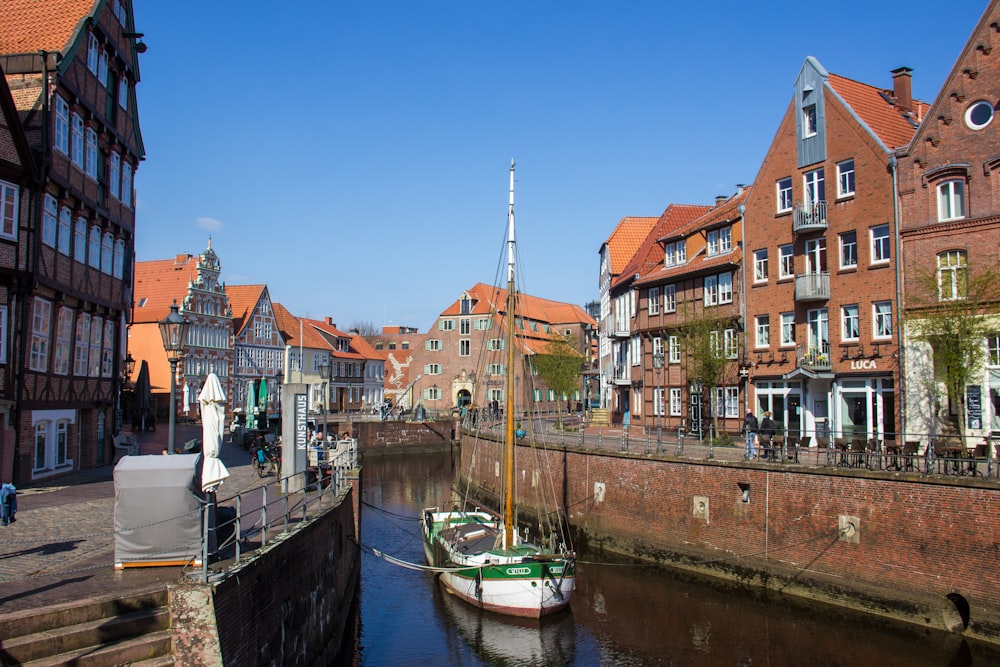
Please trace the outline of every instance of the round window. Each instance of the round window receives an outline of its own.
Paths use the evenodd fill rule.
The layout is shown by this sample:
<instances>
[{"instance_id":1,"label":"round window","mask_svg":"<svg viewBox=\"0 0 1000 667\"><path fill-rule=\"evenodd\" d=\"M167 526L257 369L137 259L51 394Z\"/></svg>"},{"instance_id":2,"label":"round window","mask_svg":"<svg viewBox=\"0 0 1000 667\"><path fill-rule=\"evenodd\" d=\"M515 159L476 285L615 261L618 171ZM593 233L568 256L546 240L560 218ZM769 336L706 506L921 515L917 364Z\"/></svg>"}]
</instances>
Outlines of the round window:
<instances>
[{"instance_id":1,"label":"round window","mask_svg":"<svg viewBox=\"0 0 1000 667\"><path fill-rule=\"evenodd\" d=\"M967 109L965 117L966 123L971 129L978 130L986 127L992 121L994 114L994 108L993 104L985 100L981 100L974 103Z\"/></svg>"}]
</instances>

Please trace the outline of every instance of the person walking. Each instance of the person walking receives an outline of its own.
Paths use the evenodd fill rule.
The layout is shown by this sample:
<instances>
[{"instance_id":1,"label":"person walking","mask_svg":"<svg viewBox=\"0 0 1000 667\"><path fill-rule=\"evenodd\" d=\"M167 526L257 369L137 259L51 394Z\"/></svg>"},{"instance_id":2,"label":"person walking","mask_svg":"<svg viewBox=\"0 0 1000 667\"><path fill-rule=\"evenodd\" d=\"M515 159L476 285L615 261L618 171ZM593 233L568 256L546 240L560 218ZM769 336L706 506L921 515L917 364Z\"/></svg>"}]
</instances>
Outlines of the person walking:
<instances>
[{"instance_id":1,"label":"person walking","mask_svg":"<svg viewBox=\"0 0 1000 667\"><path fill-rule=\"evenodd\" d=\"M8 483L0 484L0 524L6 526L16 521L15 515L17 511L17 494L16 489L13 484Z\"/></svg>"},{"instance_id":2,"label":"person walking","mask_svg":"<svg viewBox=\"0 0 1000 667\"><path fill-rule=\"evenodd\" d=\"M758 430L758 420L751 410L748 409L743 424L743 430L746 440L746 444L745 459L752 460L755 456L755 447L754 443Z\"/></svg>"}]
</instances>

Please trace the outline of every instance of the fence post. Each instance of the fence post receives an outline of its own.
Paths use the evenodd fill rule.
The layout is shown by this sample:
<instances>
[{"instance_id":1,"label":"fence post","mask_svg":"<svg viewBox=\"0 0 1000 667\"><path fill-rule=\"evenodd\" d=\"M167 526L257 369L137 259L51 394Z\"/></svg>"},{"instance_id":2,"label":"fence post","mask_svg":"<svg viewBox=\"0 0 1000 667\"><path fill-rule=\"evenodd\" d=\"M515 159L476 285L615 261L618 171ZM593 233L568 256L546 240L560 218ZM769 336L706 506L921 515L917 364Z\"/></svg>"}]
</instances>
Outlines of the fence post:
<instances>
[{"instance_id":1,"label":"fence post","mask_svg":"<svg viewBox=\"0 0 1000 667\"><path fill-rule=\"evenodd\" d=\"M240 563L241 553L241 537L242 533L241 528L241 515L242 511L241 502L241 495L236 495L236 514L234 526L235 544L235 557L236 563Z\"/></svg>"},{"instance_id":2,"label":"fence post","mask_svg":"<svg viewBox=\"0 0 1000 667\"><path fill-rule=\"evenodd\" d=\"M262 540L261 547L266 546L267 542L267 531L268 527L267 514L267 485L262 486L262 504L261 511L262 533Z\"/></svg>"},{"instance_id":3,"label":"fence post","mask_svg":"<svg viewBox=\"0 0 1000 667\"><path fill-rule=\"evenodd\" d=\"M204 583L208 583L208 563L209 553L208 549L209 539L209 520L213 506L213 502L205 503L203 521L202 564L202 578ZM213 492L212 496L215 497Z\"/></svg>"}]
</instances>

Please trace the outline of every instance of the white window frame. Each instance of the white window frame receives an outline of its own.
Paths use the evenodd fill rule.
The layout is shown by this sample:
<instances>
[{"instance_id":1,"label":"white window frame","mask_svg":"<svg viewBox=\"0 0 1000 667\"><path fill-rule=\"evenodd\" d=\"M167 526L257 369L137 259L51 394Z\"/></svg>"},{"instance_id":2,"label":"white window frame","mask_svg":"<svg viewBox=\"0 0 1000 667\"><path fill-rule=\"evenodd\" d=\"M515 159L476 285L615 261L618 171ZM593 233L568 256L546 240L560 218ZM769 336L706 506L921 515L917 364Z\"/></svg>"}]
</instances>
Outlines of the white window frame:
<instances>
[{"instance_id":1,"label":"white window frame","mask_svg":"<svg viewBox=\"0 0 1000 667\"><path fill-rule=\"evenodd\" d=\"M461 339L459 342L459 357L466 357L471 355L471 341L468 339Z\"/></svg>"},{"instance_id":2,"label":"white window frame","mask_svg":"<svg viewBox=\"0 0 1000 667\"><path fill-rule=\"evenodd\" d=\"M858 264L858 253L857 232L852 230L838 234L839 246L839 267L842 269L856 268Z\"/></svg>"},{"instance_id":3,"label":"white window frame","mask_svg":"<svg viewBox=\"0 0 1000 667\"><path fill-rule=\"evenodd\" d=\"M132 164L126 160L123 160L122 168L121 199L120 200L123 205L131 207L132 205L133 169Z\"/></svg>"},{"instance_id":4,"label":"white window frame","mask_svg":"<svg viewBox=\"0 0 1000 667\"><path fill-rule=\"evenodd\" d=\"M96 225L91 225L88 240L88 266L99 270L101 263L101 246L102 236L100 227Z\"/></svg>"},{"instance_id":5,"label":"white window frame","mask_svg":"<svg viewBox=\"0 0 1000 667\"><path fill-rule=\"evenodd\" d=\"M716 306L718 303L718 276L714 275L704 276L703 283L703 304L707 307Z\"/></svg>"},{"instance_id":6,"label":"white window frame","mask_svg":"<svg viewBox=\"0 0 1000 667\"><path fill-rule=\"evenodd\" d=\"M784 244L779 247L779 280L792 278L795 276L794 269L794 244Z\"/></svg>"},{"instance_id":7,"label":"white window frame","mask_svg":"<svg viewBox=\"0 0 1000 667\"><path fill-rule=\"evenodd\" d=\"M663 416L665 413L665 389L663 388L657 387L653 389L652 401L653 403L652 416Z\"/></svg>"},{"instance_id":8,"label":"white window frame","mask_svg":"<svg viewBox=\"0 0 1000 667\"><path fill-rule=\"evenodd\" d=\"M98 70L98 62L99 44L96 34L92 33L88 33L87 50L87 67L90 72L96 75Z\"/></svg>"},{"instance_id":9,"label":"white window frame","mask_svg":"<svg viewBox=\"0 0 1000 667\"><path fill-rule=\"evenodd\" d=\"M718 275L718 303L723 304L732 303L733 299L733 276L731 272L726 272Z\"/></svg>"},{"instance_id":10,"label":"white window frame","mask_svg":"<svg viewBox=\"0 0 1000 667\"><path fill-rule=\"evenodd\" d=\"M15 184L0 180L0 237L6 238L12 240L17 240L19 210L20 188Z\"/></svg>"},{"instance_id":11,"label":"white window frame","mask_svg":"<svg viewBox=\"0 0 1000 667\"><path fill-rule=\"evenodd\" d=\"M45 194L42 230L42 241L44 245L55 248L57 243L58 215L58 201L51 195Z\"/></svg>"},{"instance_id":12,"label":"white window frame","mask_svg":"<svg viewBox=\"0 0 1000 667\"><path fill-rule=\"evenodd\" d=\"M667 350L668 362L674 364L681 363L681 356L680 341L678 335L670 335L667 340L668 341Z\"/></svg>"},{"instance_id":13,"label":"white window frame","mask_svg":"<svg viewBox=\"0 0 1000 667\"><path fill-rule=\"evenodd\" d=\"M891 301L878 301L872 303L873 325L873 340L884 340L892 338L892 308Z\"/></svg>"},{"instance_id":14,"label":"white window frame","mask_svg":"<svg viewBox=\"0 0 1000 667\"><path fill-rule=\"evenodd\" d=\"M723 353L726 359L737 359L739 346L738 341L737 330L734 328L728 328L724 330L723 345Z\"/></svg>"},{"instance_id":15,"label":"white window frame","mask_svg":"<svg viewBox=\"0 0 1000 667\"><path fill-rule=\"evenodd\" d=\"M855 195L855 167L853 158L849 158L841 162L837 163L838 198L843 198Z\"/></svg>"},{"instance_id":16,"label":"white window frame","mask_svg":"<svg viewBox=\"0 0 1000 667\"><path fill-rule=\"evenodd\" d=\"M768 314L755 316L755 348L766 348L770 346L770 318Z\"/></svg>"},{"instance_id":17,"label":"white window frame","mask_svg":"<svg viewBox=\"0 0 1000 667\"><path fill-rule=\"evenodd\" d=\"M74 224L74 243L73 254L74 260L82 264L86 264L87 256L88 224L84 217L78 216Z\"/></svg>"},{"instance_id":18,"label":"white window frame","mask_svg":"<svg viewBox=\"0 0 1000 667\"><path fill-rule=\"evenodd\" d=\"M103 344L101 358L101 373L102 377L109 378L113 376L113 352L115 336L115 326L112 319L108 318L104 324L104 329Z\"/></svg>"},{"instance_id":19,"label":"white window frame","mask_svg":"<svg viewBox=\"0 0 1000 667\"><path fill-rule=\"evenodd\" d=\"M966 185L964 179L949 179L938 184L936 189L938 206L938 221L946 221L964 219L966 215Z\"/></svg>"},{"instance_id":20,"label":"white window frame","mask_svg":"<svg viewBox=\"0 0 1000 667\"><path fill-rule=\"evenodd\" d=\"M682 389L674 387L669 389L670 403L670 416L682 416L683 404L683 400Z\"/></svg>"},{"instance_id":21,"label":"white window frame","mask_svg":"<svg viewBox=\"0 0 1000 667\"><path fill-rule=\"evenodd\" d=\"M112 151L109 162L109 172L108 176L109 190L110 194L118 200L120 196L121 162L121 155L116 151Z\"/></svg>"},{"instance_id":22,"label":"white window frame","mask_svg":"<svg viewBox=\"0 0 1000 667\"><path fill-rule=\"evenodd\" d=\"M54 144L55 149L69 157L70 151L69 135L70 133L70 112L68 103L61 95L55 94Z\"/></svg>"},{"instance_id":23,"label":"white window frame","mask_svg":"<svg viewBox=\"0 0 1000 667\"><path fill-rule=\"evenodd\" d=\"M817 135L817 109L815 103L802 107L802 129L804 138L808 138Z\"/></svg>"},{"instance_id":24,"label":"white window frame","mask_svg":"<svg viewBox=\"0 0 1000 667\"><path fill-rule=\"evenodd\" d=\"M953 301L966 299L968 291L968 260L967 251L960 249L952 249L939 253L936 258L937 262L937 277L939 296L939 301Z\"/></svg>"},{"instance_id":25,"label":"white window frame","mask_svg":"<svg viewBox=\"0 0 1000 667\"><path fill-rule=\"evenodd\" d=\"M795 316L794 312L785 312L780 314L781 331L780 332L780 346L783 347L795 346Z\"/></svg>"},{"instance_id":26,"label":"white window frame","mask_svg":"<svg viewBox=\"0 0 1000 667\"><path fill-rule=\"evenodd\" d=\"M57 226L57 249L62 255L70 255L72 230L72 212L68 206L62 206L59 211L59 216Z\"/></svg>"},{"instance_id":27,"label":"white window frame","mask_svg":"<svg viewBox=\"0 0 1000 667\"><path fill-rule=\"evenodd\" d=\"M47 372L48 366L52 302L40 297L36 296L33 303L32 314L32 322L29 365L30 370L40 372Z\"/></svg>"},{"instance_id":28,"label":"white window frame","mask_svg":"<svg viewBox=\"0 0 1000 667\"><path fill-rule=\"evenodd\" d=\"M660 287L650 287L647 292L647 309L650 316L658 315L660 311Z\"/></svg>"},{"instance_id":29,"label":"white window frame","mask_svg":"<svg viewBox=\"0 0 1000 667\"><path fill-rule=\"evenodd\" d=\"M754 283L766 283L768 280L768 248L754 250Z\"/></svg>"},{"instance_id":30,"label":"white window frame","mask_svg":"<svg viewBox=\"0 0 1000 667\"><path fill-rule=\"evenodd\" d=\"M841 307L841 339L844 341L855 341L859 340L860 334L860 313L858 304L848 304Z\"/></svg>"},{"instance_id":31,"label":"white window frame","mask_svg":"<svg viewBox=\"0 0 1000 667\"><path fill-rule=\"evenodd\" d=\"M676 285L672 284L663 286L663 313L671 313L676 312Z\"/></svg>"},{"instance_id":32,"label":"white window frame","mask_svg":"<svg viewBox=\"0 0 1000 667\"><path fill-rule=\"evenodd\" d=\"M85 166L84 158L85 148L85 140L84 136L85 130L85 125L82 116L74 112L71 116L71 159L73 163L82 170Z\"/></svg>"},{"instance_id":33,"label":"white window frame","mask_svg":"<svg viewBox=\"0 0 1000 667\"><path fill-rule=\"evenodd\" d=\"M101 355L103 336L103 327L104 321L102 317L97 316L93 316L91 321L89 351L88 374L91 377L100 377L101 363Z\"/></svg>"},{"instance_id":34,"label":"white window frame","mask_svg":"<svg viewBox=\"0 0 1000 667\"><path fill-rule=\"evenodd\" d=\"M790 176L776 180L776 200L777 212L781 213L791 211L793 207L792 179Z\"/></svg>"},{"instance_id":35,"label":"white window frame","mask_svg":"<svg viewBox=\"0 0 1000 667\"><path fill-rule=\"evenodd\" d=\"M825 171L822 167L818 169L808 171L803 174L803 191L804 203L810 206L825 201Z\"/></svg>"},{"instance_id":36,"label":"white window frame","mask_svg":"<svg viewBox=\"0 0 1000 667\"><path fill-rule=\"evenodd\" d=\"M76 318L74 308L64 306L59 309L57 321L53 365L53 373L60 375L67 375L69 371L69 362L73 345L73 326Z\"/></svg>"},{"instance_id":37,"label":"white window frame","mask_svg":"<svg viewBox=\"0 0 1000 667\"><path fill-rule=\"evenodd\" d=\"M123 110L128 111L129 84L127 75L123 73L120 76L118 80L118 89L117 98L118 104Z\"/></svg>"},{"instance_id":38,"label":"white window frame","mask_svg":"<svg viewBox=\"0 0 1000 667\"><path fill-rule=\"evenodd\" d=\"M891 257L891 252L889 228L889 224L883 224L874 226L870 228L870 241L871 263L872 265L889 263Z\"/></svg>"},{"instance_id":39,"label":"white window frame","mask_svg":"<svg viewBox=\"0 0 1000 667\"><path fill-rule=\"evenodd\" d=\"M123 239L117 239L114 246L112 276L118 279L123 279L124 273L125 243ZM218 315L218 312L212 312L213 315ZM212 302L214 306L216 304Z\"/></svg>"},{"instance_id":40,"label":"white window frame","mask_svg":"<svg viewBox=\"0 0 1000 667\"><path fill-rule=\"evenodd\" d=\"M739 411L739 388L734 386L727 386L723 388L724 414L724 418L738 418L740 414Z\"/></svg>"},{"instance_id":41,"label":"white window frame","mask_svg":"<svg viewBox=\"0 0 1000 667\"><path fill-rule=\"evenodd\" d=\"M101 254L101 272L111 276L112 270L114 243L114 235L110 232L105 232L102 237Z\"/></svg>"}]
</instances>

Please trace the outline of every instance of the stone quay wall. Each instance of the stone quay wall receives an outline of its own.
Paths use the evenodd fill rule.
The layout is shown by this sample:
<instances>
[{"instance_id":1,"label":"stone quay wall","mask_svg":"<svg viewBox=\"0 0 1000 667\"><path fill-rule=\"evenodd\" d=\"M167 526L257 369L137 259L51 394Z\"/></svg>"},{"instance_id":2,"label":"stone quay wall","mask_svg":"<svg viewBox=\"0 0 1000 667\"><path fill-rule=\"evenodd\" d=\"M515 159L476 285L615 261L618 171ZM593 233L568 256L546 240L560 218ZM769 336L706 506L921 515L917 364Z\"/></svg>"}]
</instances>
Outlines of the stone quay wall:
<instances>
[{"instance_id":1,"label":"stone quay wall","mask_svg":"<svg viewBox=\"0 0 1000 667\"><path fill-rule=\"evenodd\" d=\"M553 449L528 456L525 446L519 446L516 473L519 508L535 514L554 490L559 505L567 509L577 548L602 549L717 577L735 585L780 592L934 628L954 631L1000 643L1000 486L993 480L805 466L769 467L763 465L572 449ZM498 493L500 444L481 440L476 447L463 445L461 471L471 470L471 481L484 500Z\"/></svg>"},{"instance_id":2,"label":"stone quay wall","mask_svg":"<svg viewBox=\"0 0 1000 667\"><path fill-rule=\"evenodd\" d=\"M340 651L359 577L361 560L355 525L360 480L355 478L334 507L287 533L278 536L231 576L215 586L213 598L223 665L298 665L331 664Z\"/></svg>"},{"instance_id":3,"label":"stone quay wall","mask_svg":"<svg viewBox=\"0 0 1000 667\"><path fill-rule=\"evenodd\" d=\"M429 451L437 451L454 443L458 436L457 423L453 420L441 421L414 422L398 421L357 421L352 424L352 435L358 439L359 449L364 455L381 455L405 452L413 453Z\"/></svg>"}]
</instances>

